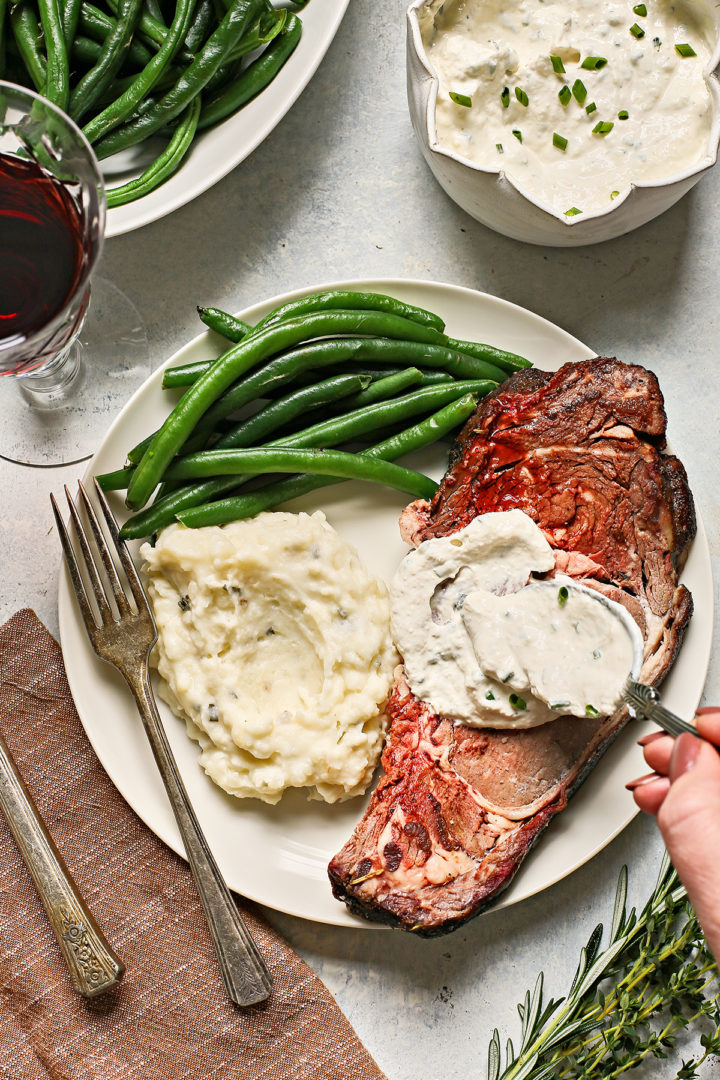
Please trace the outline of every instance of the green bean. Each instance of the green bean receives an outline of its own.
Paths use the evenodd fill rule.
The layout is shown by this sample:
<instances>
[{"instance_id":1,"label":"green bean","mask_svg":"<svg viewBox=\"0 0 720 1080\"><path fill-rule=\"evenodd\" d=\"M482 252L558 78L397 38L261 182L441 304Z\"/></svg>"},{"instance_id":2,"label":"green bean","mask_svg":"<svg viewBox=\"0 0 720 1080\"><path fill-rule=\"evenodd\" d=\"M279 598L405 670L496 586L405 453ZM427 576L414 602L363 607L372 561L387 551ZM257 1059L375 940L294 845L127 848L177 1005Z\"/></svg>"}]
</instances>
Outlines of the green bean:
<instances>
[{"instance_id":1,"label":"green bean","mask_svg":"<svg viewBox=\"0 0 720 1080\"><path fill-rule=\"evenodd\" d=\"M164 31L167 31L167 26L158 2L158 0L144 0L146 12Z\"/></svg>"},{"instance_id":2,"label":"green bean","mask_svg":"<svg viewBox=\"0 0 720 1080\"><path fill-rule=\"evenodd\" d=\"M424 389L395 400L360 409L348 414L316 424L292 435L275 440L268 445L304 448L329 448L367 433L444 406L470 391L477 397L486 393L496 385L485 381ZM174 520L179 511L220 495L237 486L235 480L217 479L192 485L173 492L144 511L130 518L123 527L122 536L127 539L150 535ZM216 444L216 449L232 449L235 445L232 431Z\"/></svg>"},{"instance_id":3,"label":"green bean","mask_svg":"<svg viewBox=\"0 0 720 1080\"><path fill-rule=\"evenodd\" d=\"M345 399L343 403L350 402L357 404L358 390L361 394L370 382L369 378L352 374L338 376L294 391L268 404L250 417L233 426L233 446L239 448L249 447L257 444L283 425L311 410L315 410L335 401Z\"/></svg>"},{"instance_id":4,"label":"green bean","mask_svg":"<svg viewBox=\"0 0 720 1080\"><path fill-rule=\"evenodd\" d=\"M43 34L47 61L47 71L44 96L59 108L66 112L70 93L69 76L69 62L58 0L37 0Z\"/></svg>"},{"instance_id":5,"label":"green bean","mask_svg":"<svg viewBox=\"0 0 720 1080\"><path fill-rule=\"evenodd\" d=\"M0 0L0 78L4 78L6 73L6 38L5 34L6 26L6 9L7 5L6 0Z\"/></svg>"},{"instance_id":6,"label":"green bean","mask_svg":"<svg viewBox=\"0 0 720 1080\"><path fill-rule=\"evenodd\" d=\"M125 467L114 471L102 474L98 474L96 477L99 485L103 491L109 491L122 490L126 489L134 470L132 467Z\"/></svg>"},{"instance_id":7,"label":"green bean","mask_svg":"<svg viewBox=\"0 0 720 1080\"><path fill-rule=\"evenodd\" d=\"M292 14L288 14L286 24L280 33L256 60L240 72L238 78L231 84L211 94L201 116L200 125L201 131L223 120L257 96L275 77L299 43L302 32L302 24L298 18Z\"/></svg>"},{"instance_id":8,"label":"green bean","mask_svg":"<svg viewBox=\"0 0 720 1080\"><path fill-rule=\"evenodd\" d=\"M246 380L240 380L225 393L219 399L208 411L206 416L201 421L198 430L208 434L220 421L253 399L248 397L249 391ZM472 374L476 378L489 379L495 383L503 381L506 374L492 366L471 357ZM336 343L336 356L346 355L345 341ZM326 347L325 358L332 353L332 340L323 343ZM288 362L288 368L292 369L293 365ZM304 358L301 363L306 363Z\"/></svg>"},{"instance_id":9,"label":"green bean","mask_svg":"<svg viewBox=\"0 0 720 1080\"><path fill-rule=\"evenodd\" d=\"M216 417L210 414L203 421L205 431L208 435L213 426L231 412L236 411L256 398L263 396L295 379L300 372L322 368L341 359L363 358L366 351L363 346L367 345L371 355L375 354L377 345L396 345L402 350L414 343L381 339L345 338L315 342L301 347L274 358L260 370L252 373L228 393L232 395L229 399L220 398L224 405L217 411L225 415ZM185 384L185 373L192 368L193 381L197 381L197 376L205 373L218 361L209 361L166 370L163 379L163 386L167 388ZM129 451L127 456L130 461L137 463L147 448L151 437L147 437L143 442ZM180 381L175 383L175 373L179 373Z\"/></svg>"},{"instance_id":10,"label":"green bean","mask_svg":"<svg viewBox=\"0 0 720 1080\"><path fill-rule=\"evenodd\" d=\"M215 451L213 450L179 459L167 473L171 478L188 479L224 475L280 473L303 473L369 481L386 485L420 498L431 499L437 489L437 484L422 473L391 464L370 455L330 450L269 449L261 450L246 450Z\"/></svg>"},{"instance_id":11,"label":"green bean","mask_svg":"<svg viewBox=\"0 0 720 1080\"><path fill-rule=\"evenodd\" d=\"M332 478L321 478L304 475L275 483L253 492L180 511L176 517L187 527L196 527L225 524L231 521L247 518L308 493L312 490L338 482ZM476 402L473 395L466 395L422 422L378 444L367 451L367 456L393 461L400 457L433 443L469 418L475 408Z\"/></svg>"},{"instance_id":12,"label":"green bean","mask_svg":"<svg viewBox=\"0 0 720 1080\"><path fill-rule=\"evenodd\" d=\"M387 378L391 376L400 374L409 369L395 365L376 365L362 364L354 365L341 364L328 369L328 373L340 374L350 370L357 373L371 376L374 381ZM419 372L418 385L432 385L452 381L453 377L447 372L441 369L428 369L417 367L413 365L411 369ZM301 378L312 378L312 372L310 374Z\"/></svg>"},{"instance_id":13,"label":"green bean","mask_svg":"<svg viewBox=\"0 0 720 1080\"><path fill-rule=\"evenodd\" d=\"M139 20L139 30L144 38L158 47L162 46L168 29L163 25L155 20L147 11L143 11ZM106 0L107 5L113 13L117 16L119 11L121 0Z\"/></svg>"},{"instance_id":14,"label":"green bean","mask_svg":"<svg viewBox=\"0 0 720 1080\"><path fill-rule=\"evenodd\" d=\"M286 8L273 9L263 14L254 26L250 28L240 41L228 55L227 60L230 63L240 59L264 45L268 44L281 33L287 22L289 14Z\"/></svg>"},{"instance_id":15,"label":"green bean","mask_svg":"<svg viewBox=\"0 0 720 1080\"><path fill-rule=\"evenodd\" d=\"M257 332L273 324L320 310L339 309L347 310L366 309L386 312L432 328L442 333L445 327L443 320L434 313L415 305L405 303L385 294L353 290L328 290L323 292L313 293L287 302L274 309L259 321L255 328Z\"/></svg>"},{"instance_id":16,"label":"green bean","mask_svg":"<svg viewBox=\"0 0 720 1080\"><path fill-rule=\"evenodd\" d=\"M119 124L125 121L156 84L171 62L187 33L195 7L195 0L177 0L175 15L160 50L148 62L121 95L87 123L84 128L84 133L90 142L94 143Z\"/></svg>"},{"instance_id":17,"label":"green bean","mask_svg":"<svg viewBox=\"0 0 720 1080\"><path fill-rule=\"evenodd\" d=\"M428 310L398 300L384 294L362 292L355 290L329 290L319 293L314 293L283 304L269 312L253 329L257 332L279 322L302 315L329 309L386 311L442 332L445 324L441 318ZM198 308L201 319L232 342L238 342L248 334L248 324L217 308ZM211 313L212 323L202 316L205 311Z\"/></svg>"},{"instance_id":18,"label":"green bean","mask_svg":"<svg viewBox=\"0 0 720 1080\"><path fill-rule=\"evenodd\" d=\"M532 366L530 361L520 355L485 344L451 338L447 338L448 347L489 362L509 373Z\"/></svg>"},{"instance_id":19,"label":"green bean","mask_svg":"<svg viewBox=\"0 0 720 1080\"><path fill-rule=\"evenodd\" d=\"M82 1L80 12L80 27L87 36L102 46L107 38L113 33L117 24L116 20L97 8L86 0ZM127 55L129 62L140 68L146 67L154 54L141 41L133 40L130 45ZM100 54L99 49L93 62Z\"/></svg>"},{"instance_id":20,"label":"green bean","mask_svg":"<svg viewBox=\"0 0 720 1080\"><path fill-rule=\"evenodd\" d=\"M77 123L100 96L119 70L131 41L134 29L141 11L143 0L120 0L119 15L113 32L106 38L96 64L77 82L70 95L69 110L71 116Z\"/></svg>"},{"instance_id":21,"label":"green bean","mask_svg":"<svg viewBox=\"0 0 720 1080\"><path fill-rule=\"evenodd\" d=\"M36 90L43 94L47 80L47 62L38 47L38 42L41 38L41 31L36 15L26 0L21 0L19 4L10 5L10 24L19 54Z\"/></svg>"},{"instance_id":22,"label":"green bean","mask_svg":"<svg viewBox=\"0 0 720 1080\"><path fill-rule=\"evenodd\" d=\"M408 388L421 382L422 373L419 369L411 367L390 375L384 378L373 380L366 388L362 389L351 398L344 403L355 408L362 407L386 400L398 394Z\"/></svg>"},{"instance_id":23,"label":"green bean","mask_svg":"<svg viewBox=\"0 0 720 1080\"><path fill-rule=\"evenodd\" d=\"M62 17L63 31L66 48L70 53L76 35L80 14L81 4L81 0L64 0L62 7Z\"/></svg>"},{"instance_id":24,"label":"green bean","mask_svg":"<svg viewBox=\"0 0 720 1080\"><path fill-rule=\"evenodd\" d=\"M224 61L225 56L238 41L258 10L263 0L233 0L232 6L220 24L196 55L191 64L181 74L176 85L157 102L150 104L146 111L137 114L124 124L105 135L95 145L96 154L102 159L138 143L158 131L176 117L203 90L207 83Z\"/></svg>"},{"instance_id":25,"label":"green bean","mask_svg":"<svg viewBox=\"0 0 720 1080\"><path fill-rule=\"evenodd\" d=\"M112 188L106 189L107 204L109 208L120 206L150 192L176 172L189 149L196 132L201 109L201 99L199 95L195 100L191 102L177 127L167 147L139 177L122 185Z\"/></svg>"},{"instance_id":26,"label":"green bean","mask_svg":"<svg viewBox=\"0 0 720 1080\"><path fill-rule=\"evenodd\" d=\"M247 336L253 329L251 325L217 308L198 306L197 311L200 318L206 326L228 340L237 343Z\"/></svg>"},{"instance_id":27,"label":"green bean","mask_svg":"<svg viewBox=\"0 0 720 1080\"><path fill-rule=\"evenodd\" d=\"M406 366L415 366L421 368L439 368L456 378L486 378L501 382L506 379L507 373L494 365L448 348L442 344L367 337L331 342L322 342L323 350L317 352L318 362L333 348L337 349L336 359L326 358L326 364L353 361L385 361L396 366L399 361ZM163 377L163 388L191 385L217 361L202 361L167 369ZM298 369L308 370L309 364ZM441 343L443 336L437 335Z\"/></svg>"},{"instance_id":28,"label":"green bean","mask_svg":"<svg viewBox=\"0 0 720 1080\"><path fill-rule=\"evenodd\" d=\"M330 336L335 333L368 334L379 333L404 339L432 342L440 336L437 331L394 315L369 311L356 312L328 311L290 320L251 335L224 354L187 391L166 420L140 462L127 493L127 504L132 509L139 509L144 505L161 479L166 467L188 438L204 414L214 412L213 404L241 375L281 351L310 338Z\"/></svg>"},{"instance_id":29,"label":"green bean","mask_svg":"<svg viewBox=\"0 0 720 1080\"><path fill-rule=\"evenodd\" d=\"M200 0L196 8L192 23L188 30L183 46L191 53L195 53L201 46L207 37L214 13L214 9L211 0Z\"/></svg>"},{"instance_id":30,"label":"green bean","mask_svg":"<svg viewBox=\"0 0 720 1080\"><path fill-rule=\"evenodd\" d=\"M374 403L337 416L323 420L292 435L275 440L271 445L284 445L305 448L326 448L400 422L443 406L468 393L483 396L497 385L486 380L468 380L412 390L404 396ZM235 429L231 429L216 444L214 449L231 449L236 447Z\"/></svg>"}]
</instances>

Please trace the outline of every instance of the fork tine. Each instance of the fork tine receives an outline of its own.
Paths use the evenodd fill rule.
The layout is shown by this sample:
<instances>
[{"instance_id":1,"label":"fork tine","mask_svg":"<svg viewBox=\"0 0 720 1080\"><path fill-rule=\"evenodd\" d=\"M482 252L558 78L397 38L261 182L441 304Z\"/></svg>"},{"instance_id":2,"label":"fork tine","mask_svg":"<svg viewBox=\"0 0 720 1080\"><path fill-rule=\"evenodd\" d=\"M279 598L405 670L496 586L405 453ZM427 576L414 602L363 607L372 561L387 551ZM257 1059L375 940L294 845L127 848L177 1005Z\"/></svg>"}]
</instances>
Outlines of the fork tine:
<instances>
[{"instance_id":1,"label":"fork tine","mask_svg":"<svg viewBox=\"0 0 720 1080\"><path fill-rule=\"evenodd\" d=\"M94 597L99 609L101 626L109 619L113 618L112 612L92 554L90 550L85 532L76 507L66 484L64 489L75 533L87 572L90 579Z\"/></svg>"},{"instance_id":2,"label":"fork tine","mask_svg":"<svg viewBox=\"0 0 720 1080\"><path fill-rule=\"evenodd\" d=\"M116 550L126 575L139 610L150 610L147 598L135 566L125 543L120 537L119 528L105 495L97 480L93 479L97 498L115 545Z\"/></svg>"},{"instance_id":3,"label":"fork tine","mask_svg":"<svg viewBox=\"0 0 720 1080\"><path fill-rule=\"evenodd\" d=\"M121 613L126 613L130 610L128 601L118 575L108 546L89 498L81 482L78 482L79 493L92 531L97 549L103 563L116 602Z\"/></svg>"},{"instance_id":4,"label":"fork tine","mask_svg":"<svg viewBox=\"0 0 720 1080\"><path fill-rule=\"evenodd\" d=\"M69 536L54 497L51 493L50 497L54 515L70 577L83 618L89 633L91 634L91 627L97 628L97 624L89 604L85 588Z\"/></svg>"}]
</instances>

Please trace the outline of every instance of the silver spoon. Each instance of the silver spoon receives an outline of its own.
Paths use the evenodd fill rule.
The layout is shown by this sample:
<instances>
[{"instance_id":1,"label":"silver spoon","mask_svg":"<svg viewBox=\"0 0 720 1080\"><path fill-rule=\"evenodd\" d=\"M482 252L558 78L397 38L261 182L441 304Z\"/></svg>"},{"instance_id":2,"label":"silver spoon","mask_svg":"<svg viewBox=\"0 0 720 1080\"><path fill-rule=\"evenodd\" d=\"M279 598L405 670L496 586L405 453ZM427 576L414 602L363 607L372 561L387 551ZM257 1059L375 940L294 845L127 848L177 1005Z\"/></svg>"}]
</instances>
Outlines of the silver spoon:
<instances>
[{"instance_id":1,"label":"silver spoon","mask_svg":"<svg viewBox=\"0 0 720 1080\"><path fill-rule=\"evenodd\" d=\"M633 648L633 658L632 667L623 691L623 699L627 704L632 717L652 722L674 737L686 732L700 737L695 727L667 709L661 704L659 692L653 687L639 681L644 655L644 640L636 623L624 607L594 589L563 579L561 583L569 592L581 593L601 604L620 622L630 638ZM532 583L532 587L558 588L558 578L545 581Z\"/></svg>"}]
</instances>

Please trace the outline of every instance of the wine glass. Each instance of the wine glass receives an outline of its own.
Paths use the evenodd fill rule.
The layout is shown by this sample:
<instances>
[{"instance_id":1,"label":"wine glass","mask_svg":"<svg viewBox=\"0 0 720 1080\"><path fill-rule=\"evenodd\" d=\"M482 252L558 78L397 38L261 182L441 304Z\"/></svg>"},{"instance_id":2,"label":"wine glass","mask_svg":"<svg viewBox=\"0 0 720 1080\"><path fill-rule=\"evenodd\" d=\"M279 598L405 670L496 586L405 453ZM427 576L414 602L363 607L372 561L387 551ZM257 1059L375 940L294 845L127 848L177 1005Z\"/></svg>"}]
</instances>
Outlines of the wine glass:
<instances>
[{"instance_id":1,"label":"wine glass","mask_svg":"<svg viewBox=\"0 0 720 1080\"><path fill-rule=\"evenodd\" d=\"M12 378L0 378L0 456L25 464L50 466L83 460L95 450L113 415L146 373L138 353L148 351L136 311L130 326L117 326L118 299L122 310L121 323L127 314L122 295L111 294L101 321L96 319L96 344L85 341L91 281L102 248L105 219L105 198L101 172L95 155L82 133L66 114L29 89L0 80L0 375ZM129 347L130 359L117 356ZM115 347L122 336L122 350Z\"/></svg>"}]
</instances>

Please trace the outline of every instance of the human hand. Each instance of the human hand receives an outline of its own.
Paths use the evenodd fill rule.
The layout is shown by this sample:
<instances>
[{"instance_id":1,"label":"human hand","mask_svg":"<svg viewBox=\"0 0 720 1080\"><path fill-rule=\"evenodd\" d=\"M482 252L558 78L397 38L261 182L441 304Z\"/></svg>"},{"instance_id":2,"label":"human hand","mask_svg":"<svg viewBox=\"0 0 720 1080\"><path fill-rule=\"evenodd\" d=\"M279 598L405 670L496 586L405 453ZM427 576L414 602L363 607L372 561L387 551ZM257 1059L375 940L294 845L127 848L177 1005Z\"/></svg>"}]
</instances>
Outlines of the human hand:
<instances>
[{"instance_id":1,"label":"human hand","mask_svg":"<svg viewBox=\"0 0 720 1080\"><path fill-rule=\"evenodd\" d=\"M720 789L720 722L720 708L705 708L698 711L696 722L700 738L686 732L675 739L661 732L654 733L640 740L645 759L652 772L627 784L638 806L646 812L655 815L668 852L689 896L714 956L720 957Z\"/></svg>"}]
</instances>

